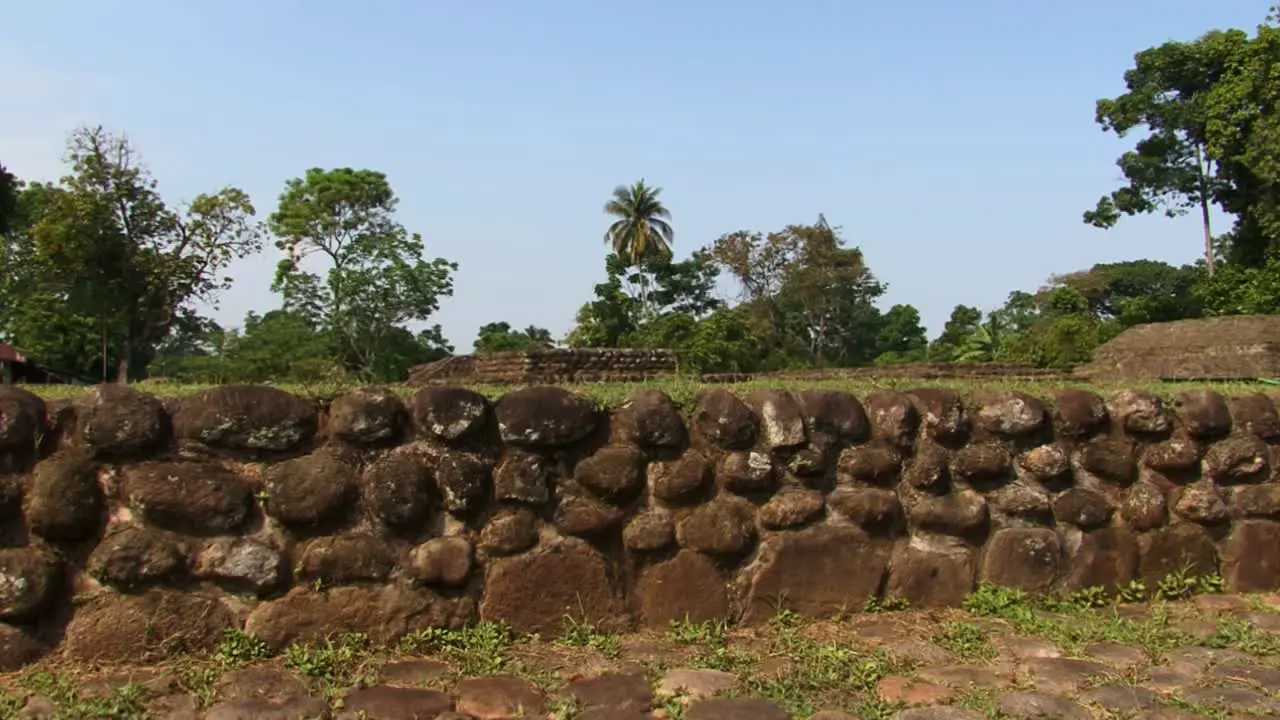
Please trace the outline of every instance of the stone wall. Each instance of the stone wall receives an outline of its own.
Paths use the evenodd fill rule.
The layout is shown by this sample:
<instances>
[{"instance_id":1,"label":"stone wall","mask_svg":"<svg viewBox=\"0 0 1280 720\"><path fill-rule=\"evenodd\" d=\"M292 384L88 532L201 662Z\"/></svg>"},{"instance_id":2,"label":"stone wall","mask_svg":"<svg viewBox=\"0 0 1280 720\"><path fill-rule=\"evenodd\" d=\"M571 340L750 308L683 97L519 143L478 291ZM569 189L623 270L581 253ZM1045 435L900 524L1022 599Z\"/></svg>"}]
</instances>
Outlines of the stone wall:
<instances>
[{"instance_id":1,"label":"stone wall","mask_svg":"<svg viewBox=\"0 0 1280 720\"><path fill-rule=\"evenodd\" d=\"M518 385L611 382L639 382L678 372L678 355L675 350L655 349L598 349L584 348L497 352L453 357L411 369L407 384L412 387L448 384L469 384Z\"/></svg>"},{"instance_id":2,"label":"stone wall","mask_svg":"<svg viewBox=\"0 0 1280 720\"><path fill-rule=\"evenodd\" d=\"M1125 585L1136 578L1153 587L1170 573L1221 574L1232 592L1280 588L1280 397L1189 392L1169 403L1133 390L1104 399L1084 390L1064 390L1045 400L1005 391L875 393L860 399L835 391L760 391L742 400L726 389L707 389L690 408L677 408L662 392L644 391L622 408L603 412L586 398L546 386L512 392L493 403L466 390L434 386L407 398L369 388L320 404L268 387L225 386L181 399L161 400L121 386L102 386L72 402L46 403L19 388L0 387L0 665L11 668L52 652L79 661L147 660L214 647L226 628L243 628L276 648L338 632L362 631L381 642L421 627L503 619L516 630L555 635L567 617L607 630L662 626L675 619L759 622L783 606L811 616L862 609L869 598L894 595L919 606L954 606L981 580L1040 593Z\"/></svg>"}]
</instances>

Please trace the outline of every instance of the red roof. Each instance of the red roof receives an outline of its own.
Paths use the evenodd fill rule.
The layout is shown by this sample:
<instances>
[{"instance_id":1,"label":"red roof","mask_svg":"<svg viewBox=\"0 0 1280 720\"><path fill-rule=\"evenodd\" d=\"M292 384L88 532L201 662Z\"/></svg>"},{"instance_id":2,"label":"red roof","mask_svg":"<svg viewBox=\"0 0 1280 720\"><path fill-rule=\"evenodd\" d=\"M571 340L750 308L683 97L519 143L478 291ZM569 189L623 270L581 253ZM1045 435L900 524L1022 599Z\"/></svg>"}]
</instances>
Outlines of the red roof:
<instances>
[{"instance_id":1,"label":"red roof","mask_svg":"<svg viewBox=\"0 0 1280 720\"><path fill-rule=\"evenodd\" d=\"M25 357L13 346L2 343L0 343L0 361L22 363L27 362Z\"/></svg>"}]
</instances>

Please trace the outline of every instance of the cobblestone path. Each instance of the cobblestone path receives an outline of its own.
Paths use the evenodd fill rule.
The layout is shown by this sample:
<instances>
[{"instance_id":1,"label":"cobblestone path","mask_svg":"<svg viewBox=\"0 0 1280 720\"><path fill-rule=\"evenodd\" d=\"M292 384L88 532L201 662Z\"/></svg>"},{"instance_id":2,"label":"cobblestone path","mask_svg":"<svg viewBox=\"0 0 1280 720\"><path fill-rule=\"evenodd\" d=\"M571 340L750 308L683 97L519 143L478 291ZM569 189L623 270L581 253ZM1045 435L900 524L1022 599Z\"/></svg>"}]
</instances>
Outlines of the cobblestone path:
<instances>
[{"instance_id":1,"label":"cobblestone path","mask_svg":"<svg viewBox=\"0 0 1280 720\"><path fill-rule=\"evenodd\" d=\"M711 624L675 623L667 633L608 636L572 622L558 639L516 638L497 626L414 633L394 648L372 648L358 636L336 637L321 645L291 647L273 654L252 637L230 632L217 654L154 667L81 668L49 662L0 679L0 719L109 717L230 720L328 718L391 720L549 718L588 720L776 720L1032 718L1230 718L1280 715L1280 597L1240 597L1209 594L1175 602L1093 607L1088 597L1053 605L1031 602L1016 594L988 587L971 597L966 611L917 611L878 607L843 618L807 622L783 612L765 627L731 630Z\"/></svg>"}]
</instances>

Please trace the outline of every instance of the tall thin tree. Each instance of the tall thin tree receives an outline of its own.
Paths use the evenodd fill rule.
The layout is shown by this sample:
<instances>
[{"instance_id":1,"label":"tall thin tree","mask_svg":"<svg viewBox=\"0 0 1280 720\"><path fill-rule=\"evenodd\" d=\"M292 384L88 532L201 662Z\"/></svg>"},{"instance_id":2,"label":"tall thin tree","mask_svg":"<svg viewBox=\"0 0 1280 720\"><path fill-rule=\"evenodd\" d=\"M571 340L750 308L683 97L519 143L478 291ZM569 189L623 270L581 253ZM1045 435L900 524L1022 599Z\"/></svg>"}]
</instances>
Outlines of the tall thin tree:
<instances>
[{"instance_id":1,"label":"tall thin tree","mask_svg":"<svg viewBox=\"0 0 1280 720\"><path fill-rule=\"evenodd\" d=\"M604 212L615 219L606 232L604 238L618 258L639 272L640 278L642 307L647 307L648 284L642 268L645 262L654 259L671 257L675 233L670 223L671 214L659 198L661 188L648 185L641 179L630 186L621 185L615 188L611 198L604 207Z\"/></svg>"}]
</instances>

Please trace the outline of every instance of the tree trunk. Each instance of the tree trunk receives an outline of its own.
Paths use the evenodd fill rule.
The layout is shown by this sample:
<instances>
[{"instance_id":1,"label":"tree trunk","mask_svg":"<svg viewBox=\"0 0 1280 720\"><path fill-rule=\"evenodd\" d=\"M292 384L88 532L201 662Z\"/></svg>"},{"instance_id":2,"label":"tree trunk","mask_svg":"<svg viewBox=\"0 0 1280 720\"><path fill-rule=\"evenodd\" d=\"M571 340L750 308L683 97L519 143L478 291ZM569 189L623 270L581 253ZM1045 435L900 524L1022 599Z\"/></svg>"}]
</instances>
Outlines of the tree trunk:
<instances>
[{"instance_id":1,"label":"tree trunk","mask_svg":"<svg viewBox=\"0 0 1280 720\"><path fill-rule=\"evenodd\" d=\"M1204 240L1204 248L1207 272L1210 277L1214 274L1215 266L1213 247L1213 238L1211 230L1207 181L1207 172L1202 159L1202 152L1200 144L1195 143L1195 156L1199 178L1200 200Z\"/></svg>"}]
</instances>

